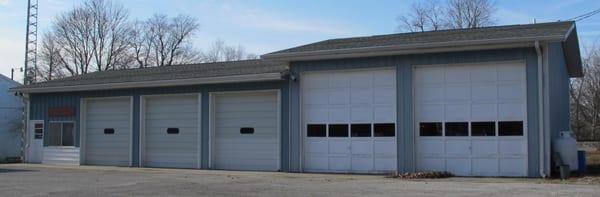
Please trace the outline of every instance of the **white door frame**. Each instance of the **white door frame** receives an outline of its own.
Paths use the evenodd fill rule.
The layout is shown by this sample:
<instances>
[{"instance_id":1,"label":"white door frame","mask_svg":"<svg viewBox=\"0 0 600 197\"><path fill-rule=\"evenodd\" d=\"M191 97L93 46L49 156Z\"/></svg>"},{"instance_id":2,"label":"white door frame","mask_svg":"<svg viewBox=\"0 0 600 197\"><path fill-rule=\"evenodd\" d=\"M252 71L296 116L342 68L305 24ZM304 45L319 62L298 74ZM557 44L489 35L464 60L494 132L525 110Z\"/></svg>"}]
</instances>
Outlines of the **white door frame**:
<instances>
[{"instance_id":1,"label":"white door frame","mask_svg":"<svg viewBox=\"0 0 600 197\"><path fill-rule=\"evenodd\" d=\"M414 76L418 68L427 67L440 67L463 66L483 66L509 64L519 64L523 69L523 73L525 77L524 86L523 90L525 95L524 102L523 135L523 139L525 146L526 151L525 154L525 172L527 176L529 173L529 163L528 159L529 155L528 128L529 128L528 123L527 99L529 95L527 93L527 76L526 72L527 68L526 62L523 60L510 60L506 61L481 62L465 63L434 64L412 65L412 89L412 104L413 130L412 130L414 137L412 141L413 152L414 170L416 171L419 165L418 156L418 148L417 143L420 137L418 133L418 126L416 118L416 103L415 94L416 88L415 84L416 80ZM498 140L502 137L498 135L498 120L494 120L496 123L496 139ZM469 143L472 143L471 129L470 126L471 123L469 121ZM470 166L471 171L468 173L472 173L473 165ZM444 126L445 119L442 123L442 127L446 127ZM472 155L469 157L472 158ZM498 145L499 147L499 140ZM445 150L445 143L444 148Z\"/></svg>"},{"instance_id":2,"label":"white door frame","mask_svg":"<svg viewBox=\"0 0 600 197\"><path fill-rule=\"evenodd\" d=\"M146 100L149 98L163 97L178 96L197 96L198 104L197 102L198 112L197 128L198 136L197 152L198 156L197 167L199 169L201 168L202 154L202 122L202 93L182 93L180 94L164 94L142 95L140 97L140 112L139 116L140 118L139 129L140 127L139 136L139 167L144 167L145 155L145 136L146 132L145 127L146 123L145 119L146 113Z\"/></svg>"},{"instance_id":3,"label":"white door frame","mask_svg":"<svg viewBox=\"0 0 600 197\"><path fill-rule=\"evenodd\" d=\"M213 140L215 129L214 130L215 116L215 96L219 95L228 94L258 93L266 93L273 92L277 93L277 141L278 145L277 162L277 167L279 172L281 169L281 109L281 89L266 89L264 90L255 90L233 91L227 91L209 92L209 136L208 141L209 149L208 147L209 153L208 157L209 169L214 168L213 163L213 150L214 140Z\"/></svg>"},{"instance_id":4,"label":"white door frame","mask_svg":"<svg viewBox=\"0 0 600 197\"><path fill-rule=\"evenodd\" d=\"M125 98L129 98L130 102L130 119L129 144L128 142L129 148L129 166L132 166L133 148L133 128L134 124L133 117L133 112L134 100L133 96L117 96L113 97L96 97L80 98L80 125L79 123L80 130L80 165L85 165L86 145L85 143L86 139L86 122L87 102L95 100L105 100Z\"/></svg>"}]
</instances>

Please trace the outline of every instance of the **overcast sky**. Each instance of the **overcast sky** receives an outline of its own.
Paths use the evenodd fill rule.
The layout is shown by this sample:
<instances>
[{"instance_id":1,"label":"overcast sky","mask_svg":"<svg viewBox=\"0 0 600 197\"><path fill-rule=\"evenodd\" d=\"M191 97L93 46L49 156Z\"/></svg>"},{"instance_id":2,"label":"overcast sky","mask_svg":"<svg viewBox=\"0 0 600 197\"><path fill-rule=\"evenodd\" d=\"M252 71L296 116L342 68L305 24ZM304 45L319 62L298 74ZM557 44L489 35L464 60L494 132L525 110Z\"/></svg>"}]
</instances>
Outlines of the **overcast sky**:
<instances>
[{"instance_id":1,"label":"overcast sky","mask_svg":"<svg viewBox=\"0 0 600 197\"><path fill-rule=\"evenodd\" d=\"M397 33L397 16L409 10L412 0L380 0L376 1L362 0L289 0L283 1L273 0L113 0L124 5L130 12L130 19L144 19L156 13L161 13L169 15L185 14L197 17L201 26L200 31L195 37L195 43L198 48L206 50L215 39L220 39L231 45L242 45L250 52L260 54L331 38ZM534 18L539 22L565 20L600 8L600 0L497 0L497 25L531 23ZM22 67L24 56L25 27L27 0L0 0L0 73L10 77L10 69ZM70 9L82 0L39 0L39 10L40 36L47 30L55 15ZM582 44L589 45L600 39L600 14L577 23L579 34ZM18 81L22 74L18 73Z\"/></svg>"}]
</instances>

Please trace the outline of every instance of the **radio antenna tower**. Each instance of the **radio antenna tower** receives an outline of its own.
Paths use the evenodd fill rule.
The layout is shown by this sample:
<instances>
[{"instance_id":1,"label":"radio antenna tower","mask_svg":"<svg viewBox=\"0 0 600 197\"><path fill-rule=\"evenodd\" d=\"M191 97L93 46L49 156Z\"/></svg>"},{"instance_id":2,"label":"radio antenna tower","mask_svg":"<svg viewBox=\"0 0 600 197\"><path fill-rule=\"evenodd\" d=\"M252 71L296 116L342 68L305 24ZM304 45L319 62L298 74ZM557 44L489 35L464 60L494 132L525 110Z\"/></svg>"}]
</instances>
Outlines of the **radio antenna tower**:
<instances>
[{"instance_id":1,"label":"radio antenna tower","mask_svg":"<svg viewBox=\"0 0 600 197\"><path fill-rule=\"evenodd\" d=\"M24 84L29 84L36 81L37 71L37 44L38 22L38 0L28 0L27 18L26 35L25 55L24 70L24 76L23 80Z\"/></svg>"}]
</instances>

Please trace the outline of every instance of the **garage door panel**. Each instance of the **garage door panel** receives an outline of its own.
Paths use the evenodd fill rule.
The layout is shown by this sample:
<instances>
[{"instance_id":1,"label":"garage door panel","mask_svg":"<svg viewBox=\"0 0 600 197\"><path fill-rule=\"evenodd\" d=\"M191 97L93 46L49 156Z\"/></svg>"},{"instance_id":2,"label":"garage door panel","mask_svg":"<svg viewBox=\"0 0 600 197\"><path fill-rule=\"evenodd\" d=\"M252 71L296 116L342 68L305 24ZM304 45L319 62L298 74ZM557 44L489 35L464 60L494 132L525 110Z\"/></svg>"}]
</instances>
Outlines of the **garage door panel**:
<instances>
[{"instance_id":1,"label":"garage door panel","mask_svg":"<svg viewBox=\"0 0 600 197\"><path fill-rule=\"evenodd\" d=\"M420 122L425 122L440 121L443 119L444 115L444 106L440 104L417 104L418 109L419 109L416 113L417 118L416 120Z\"/></svg>"},{"instance_id":2,"label":"garage door panel","mask_svg":"<svg viewBox=\"0 0 600 197\"><path fill-rule=\"evenodd\" d=\"M356 88L352 89L350 96L351 105L352 104L372 104L373 102L373 95L372 88L370 87L363 89Z\"/></svg>"},{"instance_id":3,"label":"garage door panel","mask_svg":"<svg viewBox=\"0 0 600 197\"><path fill-rule=\"evenodd\" d=\"M525 80L524 67L520 65L516 65L506 64L504 65L500 65L497 67L498 75L498 80L501 81L523 81Z\"/></svg>"},{"instance_id":4,"label":"garage door panel","mask_svg":"<svg viewBox=\"0 0 600 197\"><path fill-rule=\"evenodd\" d=\"M374 169L376 169L376 171L392 171L396 170L397 165L397 159L394 157L387 157L383 158L375 157L374 160Z\"/></svg>"},{"instance_id":5,"label":"garage door panel","mask_svg":"<svg viewBox=\"0 0 600 197\"><path fill-rule=\"evenodd\" d=\"M151 122L166 120L182 120L180 119L187 120L192 120L196 119L198 113L197 111L189 112L153 112L147 111L146 120L152 120ZM198 106L193 106L196 107Z\"/></svg>"},{"instance_id":6,"label":"garage door panel","mask_svg":"<svg viewBox=\"0 0 600 197\"><path fill-rule=\"evenodd\" d=\"M238 118L242 119L250 116L260 118L273 118L274 116L272 111L262 111L256 112L258 111L253 111L251 112L221 112L217 114L215 114L215 118Z\"/></svg>"},{"instance_id":7,"label":"garage door panel","mask_svg":"<svg viewBox=\"0 0 600 197\"><path fill-rule=\"evenodd\" d=\"M419 160L418 167L416 168L420 171L446 171L445 162L445 160L441 158L435 158L421 157Z\"/></svg>"},{"instance_id":8,"label":"garage door panel","mask_svg":"<svg viewBox=\"0 0 600 197\"><path fill-rule=\"evenodd\" d=\"M279 157L278 126L278 98L276 92L249 92L245 93L230 93L218 94L213 97L214 105L214 130L212 134L213 141L211 145L212 153L212 167L219 169L248 170L265 170L274 171L278 170ZM253 133L249 134L241 134L241 128L253 128Z\"/></svg>"},{"instance_id":9,"label":"garage door panel","mask_svg":"<svg viewBox=\"0 0 600 197\"><path fill-rule=\"evenodd\" d=\"M445 107L445 111L444 116L445 114L445 119L449 121L466 121L470 119L470 106L466 104L447 104Z\"/></svg>"},{"instance_id":10,"label":"garage door panel","mask_svg":"<svg viewBox=\"0 0 600 197\"><path fill-rule=\"evenodd\" d=\"M305 119L306 122L311 123L323 123L328 121L329 117L328 109L325 107L318 107L308 106L304 108L303 109L304 113L306 118Z\"/></svg>"},{"instance_id":11,"label":"garage door panel","mask_svg":"<svg viewBox=\"0 0 600 197\"><path fill-rule=\"evenodd\" d=\"M461 140L447 139L445 146L445 152L446 156L450 157L455 156L460 156L464 157L464 156L468 157L470 154L470 149L471 145L469 139Z\"/></svg>"},{"instance_id":12,"label":"garage door panel","mask_svg":"<svg viewBox=\"0 0 600 197\"><path fill-rule=\"evenodd\" d=\"M396 111L395 106L391 105L393 106L377 106L373 107L373 122L382 123L393 123L396 121L395 118Z\"/></svg>"},{"instance_id":13,"label":"garage door panel","mask_svg":"<svg viewBox=\"0 0 600 197\"><path fill-rule=\"evenodd\" d=\"M524 89L525 87L520 84L514 84L510 83L512 84L498 84L498 95L499 99L504 99L509 100L513 99L514 100L520 100L525 98L525 94Z\"/></svg>"},{"instance_id":14,"label":"garage door panel","mask_svg":"<svg viewBox=\"0 0 600 197\"><path fill-rule=\"evenodd\" d=\"M495 102L498 97L498 91L495 83L479 83L475 84L471 84L471 100L474 101L488 101Z\"/></svg>"},{"instance_id":15,"label":"garage door panel","mask_svg":"<svg viewBox=\"0 0 600 197\"><path fill-rule=\"evenodd\" d=\"M415 93L415 101L421 103L429 103L442 102L444 97L444 88L440 85L423 85L420 89L420 90Z\"/></svg>"},{"instance_id":16,"label":"garage door panel","mask_svg":"<svg viewBox=\"0 0 600 197\"><path fill-rule=\"evenodd\" d=\"M329 111L328 109L329 113L328 119L327 119L323 122L329 122L327 121L336 122L347 122L349 119L350 112L348 108L344 106L330 106Z\"/></svg>"},{"instance_id":17,"label":"garage door panel","mask_svg":"<svg viewBox=\"0 0 600 197\"><path fill-rule=\"evenodd\" d=\"M510 140L504 139L499 142L499 152L501 156L523 156L526 152L526 148L527 148L524 144L522 140Z\"/></svg>"},{"instance_id":18,"label":"garage door panel","mask_svg":"<svg viewBox=\"0 0 600 197\"><path fill-rule=\"evenodd\" d=\"M392 69L374 70L336 71L304 74L301 86L303 119L303 133L306 134L306 124L324 124L325 126L337 124L348 125L348 130L352 124L396 123L396 72ZM377 141L374 136L360 137L350 137L350 129L347 136L339 137L309 137L305 136L303 164L305 170L323 172L382 172L396 169L397 158L395 140L385 141ZM328 79L328 84L317 83L313 81ZM374 157L378 157L380 161L387 163L376 164ZM327 102L322 100L328 91ZM376 152L375 147L381 148L380 152ZM316 90L323 93L318 94Z\"/></svg>"},{"instance_id":19,"label":"garage door panel","mask_svg":"<svg viewBox=\"0 0 600 197\"><path fill-rule=\"evenodd\" d=\"M502 120L522 120L525 118L524 115L524 106L523 104L513 103L500 103L498 109L499 107L499 119Z\"/></svg>"},{"instance_id":20,"label":"garage door panel","mask_svg":"<svg viewBox=\"0 0 600 197\"><path fill-rule=\"evenodd\" d=\"M491 63L486 65L442 66L434 66L416 67L414 74L415 82L415 133L417 137L417 168L424 170L447 170L457 175L472 176L527 176L527 141L526 134L519 136L499 136L499 132L502 128L498 125L503 121L516 121L523 122L523 131L526 131L526 124L525 65L517 63L505 63L495 64ZM442 130L446 135L432 137L426 136L419 136L421 129L428 129L419 125L424 122L439 123L443 125ZM459 132L462 127L448 127L448 123L468 123L468 136L460 137L453 136L452 130ZM444 89L444 95L439 95L439 89ZM429 133L433 134L435 131L424 132Z\"/></svg>"},{"instance_id":21,"label":"garage door panel","mask_svg":"<svg viewBox=\"0 0 600 197\"><path fill-rule=\"evenodd\" d=\"M475 104L475 103L471 105L471 118L469 118L473 121L484 121L497 120L498 118L498 106L496 103L490 104Z\"/></svg>"},{"instance_id":22,"label":"garage door panel","mask_svg":"<svg viewBox=\"0 0 600 197\"><path fill-rule=\"evenodd\" d=\"M374 87L373 94L374 98L373 99L373 103L376 104L393 104L396 102L395 97L395 86L390 86L392 87Z\"/></svg>"},{"instance_id":23,"label":"garage door panel","mask_svg":"<svg viewBox=\"0 0 600 197\"><path fill-rule=\"evenodd\" d=\"M482 158L474 158L472 161L473 175L478 176L497 176L498 174L499 166L498 159L494 158L490 159Z\"/></svg>"},{"instance_id":24,"label":"garage door panel","mask_svg":"<svg viewBox=\"0 0 600 197\"><path fill-rule=\"evenodd\" d=\"M244 105L244 107L240 109L239 105L233 105L227 104L219 105L220 107L219 112L267 112L274 111L277 109L273 109L273 103L263 102L259 103L255 103Z\"/></svg>"},{"instance_id":25,"label":"garage door panel","mask_svg":"<svg viewBox=\"0 0 600 197\"><path fill-rule=\"evenodd\" d=\"M372 122L374 113L372 107L353 107L352 106L350 116L351 114L351 121L354 122ZM345 123L348 120L344 120Z\"/></svg>"},{"instance_id":26,"label":"garage door panel","mask_svg":"<svg viewBox=\"0 0 600 197\"><path fill-rule=\"evenodd\" d=\"M374 151L373 148L373 140L361 141L352 140L351 144L351 153L355 155L372 155Z\"/></svg>"},{"instance_id":27,"label":"garage door panel","mask_svg":"<svg viewBox=\"0 0 600 197\"><path fill-rule=\"evenodd\" d=\"M342 156L343 157L330 156L329 159L329 169L330 169L334 171L348 171L351 169L350 164L351 166L351 162L350 157Z\"/></svg>"},{"instance_id":28,"label":"garage door panel","mask_svg":"<svg viewBox=\"0 0 600 197\"><path fill-rule=\"evenodd\" d=\"M199 149L199 124L198 120L199 116L199 106L198 95L187 95L171 95L151 96L145 97L144 134L144 149L143 158L144 166L153 167L186 168L198 168ZM172 133L168 133L169 128L173 130Z\"/></svg>"},{"instance_id":29,"label":"garage door panel","mask_svg":"<svg viewBox=\"0 0 600 197\"><path fill-rule=\"evenodd\" d=\"M85 164L92 165L128 166L130 158L131 128L131 102L129 98L103 98L101 99L91 99L85 101L85 141L84 145L85 155ZM114 133L110 134L104 132L108 128L114 129Z\"/></svg>"},{"instance_id":30,"label":"garage door panel","mask_svg":"<svg viewBox=\"0 0 600 197\"><path fill-rule=\"evenodd\" d=\"M470 67L470 76L471 82L482 83L489 82L493 82L494 84L497 80L497 76L498 76L495 66L483 65L479 65L481 66L476 66Z\"/></svg>"},{"instance_id":31,"label":"garage door panel","mask_svg":"<svg viewBox=\"0 0 600 197\"><path fill-rule=\"evenodd\" d=\"M330 140L329 143L329 153L332 154L349 154L350 152L350 142L346 140L342 141L338 141Z\"/></svg>"},{"instance_id":32,"label":"garage door panel","mask_svg":"<svg viewBox=\"0 0 600 197\"><path fill-rule=\"evenodd\" d=\"M468 101L470 100L471 92L471 88L469 84L458 84L456 85L447 85L445 89L445 99L447 102L452 101Z\"/></svg>"},{"instance_id":33,"label":"garage door panel","mask_svg":"<svg viewBox=\"0 0 600 197\"><path fill-rule=\"evenodd\" d=\"M475 157L496 157L498 154L498 145L497 140L493 139L495 140L473 140L472 143L472 155Z\"/></svg>"},{"instance_id":34,"label":"garage door panel","mask_svg":"<svg viewBox=\"0 0 600 197\"><path fill-rule=\"evenodd\" d=\"M500 160L500 167L499 165L500 173L501 175L514 176L522 176L527 172L525 159L521 158L505 158Z\"/></svg>"},{"instance_id":35,"label":"garage door panel","mask_svg":"<svg viewBox=\"0 0 600 197\"><path fill-rule=\"evenodd\" d=\"M446 160L447 171L453 172L455 175L462 176L466 176L470 174L471 168L470 163L471 165L471 160L468 158L450 158Z\"/></svg>"},{"instance_id":36,"label":"garage door panel","mask_svg":"<svg viewBox=\"0 0 600 197\"><path fill-rule=\"evenodd\" d=\"M469 67L461 66L456 66L451 69L447 69L444 73L445 83L468 83L470 80L470 76Z\"/></svg>"},{"instance_id":37,"label":"garage door panel","mask_svg":"<svg viewBox=\"0 0 600 197\"><path fill-rule=\"evenodd\" d=\"M311 140L307 140L304 144L305 144L305 150L304 148L305 153L310 154L319 154L317 153L323 154L327 154L328 152L328 141L324 140L316 141Z\"/></svg>"}]
</instances>

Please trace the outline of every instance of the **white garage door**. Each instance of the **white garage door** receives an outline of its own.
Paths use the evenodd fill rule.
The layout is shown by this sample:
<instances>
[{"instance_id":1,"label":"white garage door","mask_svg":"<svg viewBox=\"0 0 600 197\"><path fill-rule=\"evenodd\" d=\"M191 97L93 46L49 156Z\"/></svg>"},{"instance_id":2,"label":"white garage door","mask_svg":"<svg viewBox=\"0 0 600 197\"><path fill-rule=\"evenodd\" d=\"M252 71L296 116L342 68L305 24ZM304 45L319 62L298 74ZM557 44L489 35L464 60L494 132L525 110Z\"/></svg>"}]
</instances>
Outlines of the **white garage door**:
<instances>
[{"instance_id":1,"label":"white garage door","mask_svg":"<svg viewBox=\"0 0 600 197\"><path fill-rule=\"evenodd\" d=\"M212 167L216 169L247 170L278 171L280 162L279 155L280 154L279 131L278 93L275 91L267 92L218 93L216 93L212 96L214 116L212 128Z\"/></svg>"},{"instance_id":2,"label":"white garage door","mask_svg":"<svg viewBox=\"0 0 600 197\"><path fill-rule=\"evenodd\" d=\"M502 63L497 64L454 66L417 66L415 70L415 130L417 138L417 171L448 171L461 176L527 176L526 104L525 65L517 63Z\"/></svg>"},{"instance_id":3,"label":"white garage door","mask_svg":"<svg viewBox=\"0 0 600 197\"><path fill-rule=\"evenodd\" d=\"M166 95L164 96L153 96L145 97L144 101L145 109L145 115L144 120L145 124L143 133L144 143L143 160L144 166L153 167L194 168L199 168L200 149L199 138L199 95Z\"/></svg>"},{"instance_id":4,"label":"white garage door","mask_svg":"<svg viewBox=\"0 0 600 197\"><path fill-rule=\"evenodd\" d=\"M346 172L371 173L395 171L397 166L396 125L396 77L394 69L381 69L377 70L367 70L324 72L308 73L303 74L301 87L302 101L304 146L303 167L304 171L321 172Z\"/></svg>"},{"instance_id":5,"label":"white garage door","mask_svg":"<svg viewBox=\"0 0 600 197\"><path fill-rule=\"evenodd\" d=\"M131 118L131 98L103 98L101 99L89 99L85 100L85 156L85 164L94 165L129 166L130 164Z\"/></svg>"}]
</instances>

